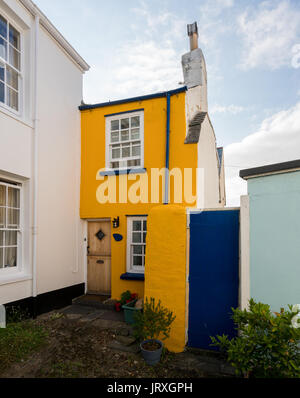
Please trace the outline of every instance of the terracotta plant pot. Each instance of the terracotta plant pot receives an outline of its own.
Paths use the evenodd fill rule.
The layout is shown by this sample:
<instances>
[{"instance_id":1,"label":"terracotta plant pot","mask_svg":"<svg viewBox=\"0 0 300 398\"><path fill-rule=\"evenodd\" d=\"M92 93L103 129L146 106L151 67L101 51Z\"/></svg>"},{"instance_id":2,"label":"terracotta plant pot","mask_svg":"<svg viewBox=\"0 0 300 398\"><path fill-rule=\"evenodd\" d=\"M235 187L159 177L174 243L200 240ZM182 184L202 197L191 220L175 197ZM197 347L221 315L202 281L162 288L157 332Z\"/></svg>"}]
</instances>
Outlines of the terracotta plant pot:
<instances>
[{"instance_id":1,"label":"terracotta plant pot","mask_svg":"<svg viewBox=\"0 0 300 398\"><path fill-rule=\"evenodd\" d=\"M163 343L159 340L153 339L154 340L149 339L151 340L146 340L141 343L140 346L142 355L146 363L151 366L158 364L160 361L163 347ZM145 349L144 346L151 345L151 343L155 343L160 347L154 350Z\"/></svg>"}]
</instances>

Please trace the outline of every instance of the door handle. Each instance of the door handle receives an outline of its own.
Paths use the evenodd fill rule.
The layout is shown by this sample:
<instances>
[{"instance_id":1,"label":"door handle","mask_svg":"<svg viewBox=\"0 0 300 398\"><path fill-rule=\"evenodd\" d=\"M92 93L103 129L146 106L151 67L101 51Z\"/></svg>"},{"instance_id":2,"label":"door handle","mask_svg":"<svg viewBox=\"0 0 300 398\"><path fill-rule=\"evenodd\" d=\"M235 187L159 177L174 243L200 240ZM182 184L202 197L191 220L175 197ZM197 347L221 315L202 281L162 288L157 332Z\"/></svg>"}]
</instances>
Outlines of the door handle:
<instances>
[{"instance_id":1,"label":"door handle","mask_svg":"<svg viewBox=\"0 0 300 398\"><path fill-rule=\"evenodd\" d=\"M89 254L89 252L90 246L88 244L87 249L87 254Z\"/></svg>"},{"instance_id":2,"label":"door handle","mask_svg":"<svg viewBox=\"0 0 300 398\"><path fill-rule=\"evenodd\" d=\"M104 264L104 261L103 260L99 260L98 259L97 264Z\"/></svg>"}]
</instances>

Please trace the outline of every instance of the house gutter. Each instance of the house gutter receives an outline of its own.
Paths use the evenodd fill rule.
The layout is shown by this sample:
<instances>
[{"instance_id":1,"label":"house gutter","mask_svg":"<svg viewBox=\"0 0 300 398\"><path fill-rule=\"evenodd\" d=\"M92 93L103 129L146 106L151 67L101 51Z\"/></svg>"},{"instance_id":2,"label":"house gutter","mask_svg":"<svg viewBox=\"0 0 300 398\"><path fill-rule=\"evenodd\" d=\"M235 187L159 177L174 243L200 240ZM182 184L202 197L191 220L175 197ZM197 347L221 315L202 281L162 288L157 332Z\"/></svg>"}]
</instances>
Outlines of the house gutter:
<instances>
[{"instance_id":1,"label":"house gutter","mask_svg":"<svg viewBox=\"0 0 300 398\"><path fill-rule=\"evenodd\" d=\"M35 17L35 39L34 62L34 109L33 132L33 152L34 150L33 159L33 224L32 228L33 244L32 274L33 272L32 281L32 295L34 299L34 317L36 314L36 302L35 298L37 297L37 233L38 235L37 226L37 220L38 182L38 58L39 36L39 30L40 20L38 14Z\"/></svg>"}]
</instances>

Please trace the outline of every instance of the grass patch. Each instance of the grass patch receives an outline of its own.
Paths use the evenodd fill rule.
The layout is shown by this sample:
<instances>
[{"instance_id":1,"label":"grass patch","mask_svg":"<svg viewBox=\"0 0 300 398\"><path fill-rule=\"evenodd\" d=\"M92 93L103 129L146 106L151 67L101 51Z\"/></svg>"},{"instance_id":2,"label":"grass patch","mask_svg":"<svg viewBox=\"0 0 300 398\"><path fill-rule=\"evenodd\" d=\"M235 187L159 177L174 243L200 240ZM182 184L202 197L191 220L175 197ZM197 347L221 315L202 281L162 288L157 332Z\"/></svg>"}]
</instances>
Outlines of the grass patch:
<instances>
[{"instance_id":1,"label":"grass patch","mask_svg":"<svg viewBox=\"0 0 300 398\"><path fill-rule=\"evenodd\" d=\"M12 323L8 324L6 329L0 329L0 372L7 370L12 364L21 360L25 360L31 353L37 350L45 343L47 336L46 330L32 321L24 321L19 323Z\"/></svg>"}]
</instances>

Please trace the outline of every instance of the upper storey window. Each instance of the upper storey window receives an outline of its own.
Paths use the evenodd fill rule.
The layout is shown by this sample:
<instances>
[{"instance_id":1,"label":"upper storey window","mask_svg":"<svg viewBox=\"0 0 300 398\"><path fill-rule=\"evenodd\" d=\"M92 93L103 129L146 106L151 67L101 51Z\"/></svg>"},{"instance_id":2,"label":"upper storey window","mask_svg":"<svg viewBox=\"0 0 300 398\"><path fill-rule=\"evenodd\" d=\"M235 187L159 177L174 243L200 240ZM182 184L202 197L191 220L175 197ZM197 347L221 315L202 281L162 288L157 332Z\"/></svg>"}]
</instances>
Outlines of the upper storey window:
<instances>
[{"instance_id":1,"label":"upper storey window","mask_svg":"<svg viewBox=\"0 0 300 398\"><path fill-rule=\"evenodd\" d=\"M138 168L143 167L143 146L144 124L144 115L143 111L137 111L139 112L126 113L119 115L114 115L107 117L106 122L106 165L107 169L114 169L112 170Z\"/></svg>"},{"instance_id":2,"label":"upper storey window","mask_svg":"<svg viewBox=\"0 0 300 398\"><path fill-rule=\"evenodd\" d=\"M21 69L21 41L20 34L0 13L0 103L18 112L19 110L19 106Z\"/></svg>"}]
</instances>

